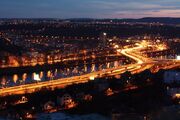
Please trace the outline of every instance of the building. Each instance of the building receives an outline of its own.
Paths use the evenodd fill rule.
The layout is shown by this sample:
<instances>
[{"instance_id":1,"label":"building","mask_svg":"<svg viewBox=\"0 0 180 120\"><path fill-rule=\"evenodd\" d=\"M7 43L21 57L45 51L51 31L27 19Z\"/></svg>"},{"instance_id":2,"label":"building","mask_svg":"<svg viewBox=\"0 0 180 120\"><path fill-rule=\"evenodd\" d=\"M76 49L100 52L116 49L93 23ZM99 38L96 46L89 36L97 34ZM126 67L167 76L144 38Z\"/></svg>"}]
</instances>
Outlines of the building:
<instances>
[{"instance_id":1,"label":"building","mask_svg":"<svg viewBox=\"0 0 180 120\"><path fill-rule=\"evenodd\" d=\"M55 107L55 103L51 101L49 101L45 103L43 107L44 110L48 111L54 108Z\"/></svg>"},{"instance_id":2,"label":"building","mask_svg":"<svg viewBox=\"0 0 180 120\"><path fill-rule=\"evenodd\" d=\"M61 106L66 109L72 108L76 106L76 104L71 96L72 95L66 94L63 95L63 96L56 100L60 100L56 102L59 102L60 106Z\"/></svg>"},{"instance_id":3,"label":"building","mask_svg":"<svg viewBox=\"0 0 180 120\"><path fill-rule=\"evenodd\" d=\"M107 33L104 32L100 34L100 41L99 46L105 48L107 45Z\"/></svg>"},{"instance_id":4,"label":"building","mask_svg":"<svg viewBox=\"0 0 180 120\"><path fill-rule=\"evenodd\" d=\"M173 83L174 82L179 83L180 81L180 72L176 71L172 71L174 70L170 71L166 71L164 75L164 82L167 83Z\"/></svg>"}]
</instances>

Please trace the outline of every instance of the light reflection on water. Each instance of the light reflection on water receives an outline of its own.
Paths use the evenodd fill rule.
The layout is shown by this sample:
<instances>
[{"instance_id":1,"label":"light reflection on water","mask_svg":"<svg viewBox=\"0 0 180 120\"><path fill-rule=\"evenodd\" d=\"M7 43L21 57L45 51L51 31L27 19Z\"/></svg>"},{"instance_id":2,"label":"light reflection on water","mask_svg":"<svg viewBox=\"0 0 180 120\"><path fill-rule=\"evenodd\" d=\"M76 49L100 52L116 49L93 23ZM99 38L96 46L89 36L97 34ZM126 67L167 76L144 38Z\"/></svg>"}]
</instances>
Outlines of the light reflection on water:
<instances>
[{"instance_id":1,"label":"light reflection on water","mask_svg":"<svg viewBox=\"0 0 180 120\"><path fill-rule=\"evenodd\" d=\"M107 62L109 63L101 64L92 64L87 66L87 65L71 67L72 68L66 68L60 69L62 68L49 70L47 71L43 71L31 73L16 74L9 76L1 76L0 79L0 85L1 89L3 87L15 86L25 84L36 82L43 81L54 80L58 79L63 78L74 76L76 76L92 72L102 70L104 69L117 67L123 64L122 59L121 61Z\"/></svg>"}]
</instances>

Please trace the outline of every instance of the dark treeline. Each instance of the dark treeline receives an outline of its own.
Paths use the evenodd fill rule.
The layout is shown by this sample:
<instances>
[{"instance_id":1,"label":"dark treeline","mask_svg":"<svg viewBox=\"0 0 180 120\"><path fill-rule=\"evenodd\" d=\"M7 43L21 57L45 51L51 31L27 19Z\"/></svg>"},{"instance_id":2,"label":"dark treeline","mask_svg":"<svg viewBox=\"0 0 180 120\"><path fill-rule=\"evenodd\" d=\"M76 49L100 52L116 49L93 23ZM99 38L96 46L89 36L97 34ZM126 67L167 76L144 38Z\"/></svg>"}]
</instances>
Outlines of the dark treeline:
<instances>
[{"instance_id":1,"label":"dark treeline","mask_svg":"<svg viewBox=\"0 0 180 120\"><path fill-rule=\"evenodd\" d=\"M80 19L76 18L78 19L67 19L73 22L93 22L97 21L102 22L111 22L109 21L117 22L121 22L119 23L124 22L136 23L135 22L143 23L141 22L146 23L156 23L171 24L180 24L180 18L163 17L154 17L156 18L150 17L145 17L147 18L133 19L87 19L89 18Z\"/></svg>"}]
</instances>

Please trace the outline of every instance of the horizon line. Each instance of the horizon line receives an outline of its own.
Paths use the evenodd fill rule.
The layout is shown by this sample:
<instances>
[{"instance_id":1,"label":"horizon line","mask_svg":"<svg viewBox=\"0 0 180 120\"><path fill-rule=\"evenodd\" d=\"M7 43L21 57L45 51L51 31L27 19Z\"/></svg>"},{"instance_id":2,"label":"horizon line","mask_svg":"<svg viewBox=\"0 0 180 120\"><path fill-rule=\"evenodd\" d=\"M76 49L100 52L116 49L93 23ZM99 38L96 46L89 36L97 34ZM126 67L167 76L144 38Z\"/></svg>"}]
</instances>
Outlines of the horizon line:
<instances>
[{"instance_id":1,"label":"horizon line","mask_svg":"<svg viewBox=\"0 0 180 120\"><path fill-rule=\"evenodd\" d=\"M174 19L180 18L180 17L146 17L134 18L94 18L82 17L68 18L59 18L53 17L55 18L49 17L3 17L1 18L0 16L0 19L59 19L63 20L70 19L94 19L98 20L99 19L99 20L104 19L136 19L151 18L176 18Z\"/></svg>"}]
</instances>

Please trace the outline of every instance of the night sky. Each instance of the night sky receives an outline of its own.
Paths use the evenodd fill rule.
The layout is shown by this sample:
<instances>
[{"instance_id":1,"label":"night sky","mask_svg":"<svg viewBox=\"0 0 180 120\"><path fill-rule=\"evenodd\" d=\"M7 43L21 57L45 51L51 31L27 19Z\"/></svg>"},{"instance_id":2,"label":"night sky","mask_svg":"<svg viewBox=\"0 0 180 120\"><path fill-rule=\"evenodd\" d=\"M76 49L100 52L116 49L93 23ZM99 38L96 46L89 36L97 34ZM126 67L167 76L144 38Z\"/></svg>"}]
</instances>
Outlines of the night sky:
<instances>
[{"instance_id":1,"label":"night sky","mask_svg":"<svg viewBox=\"0 0 180 120\"><path fill-rule=\"evenodd\" d=\"M132 18L153 17L180 17L180 0L0 0L0 17L3 18Z\"/></svg>"}]
</instances>

